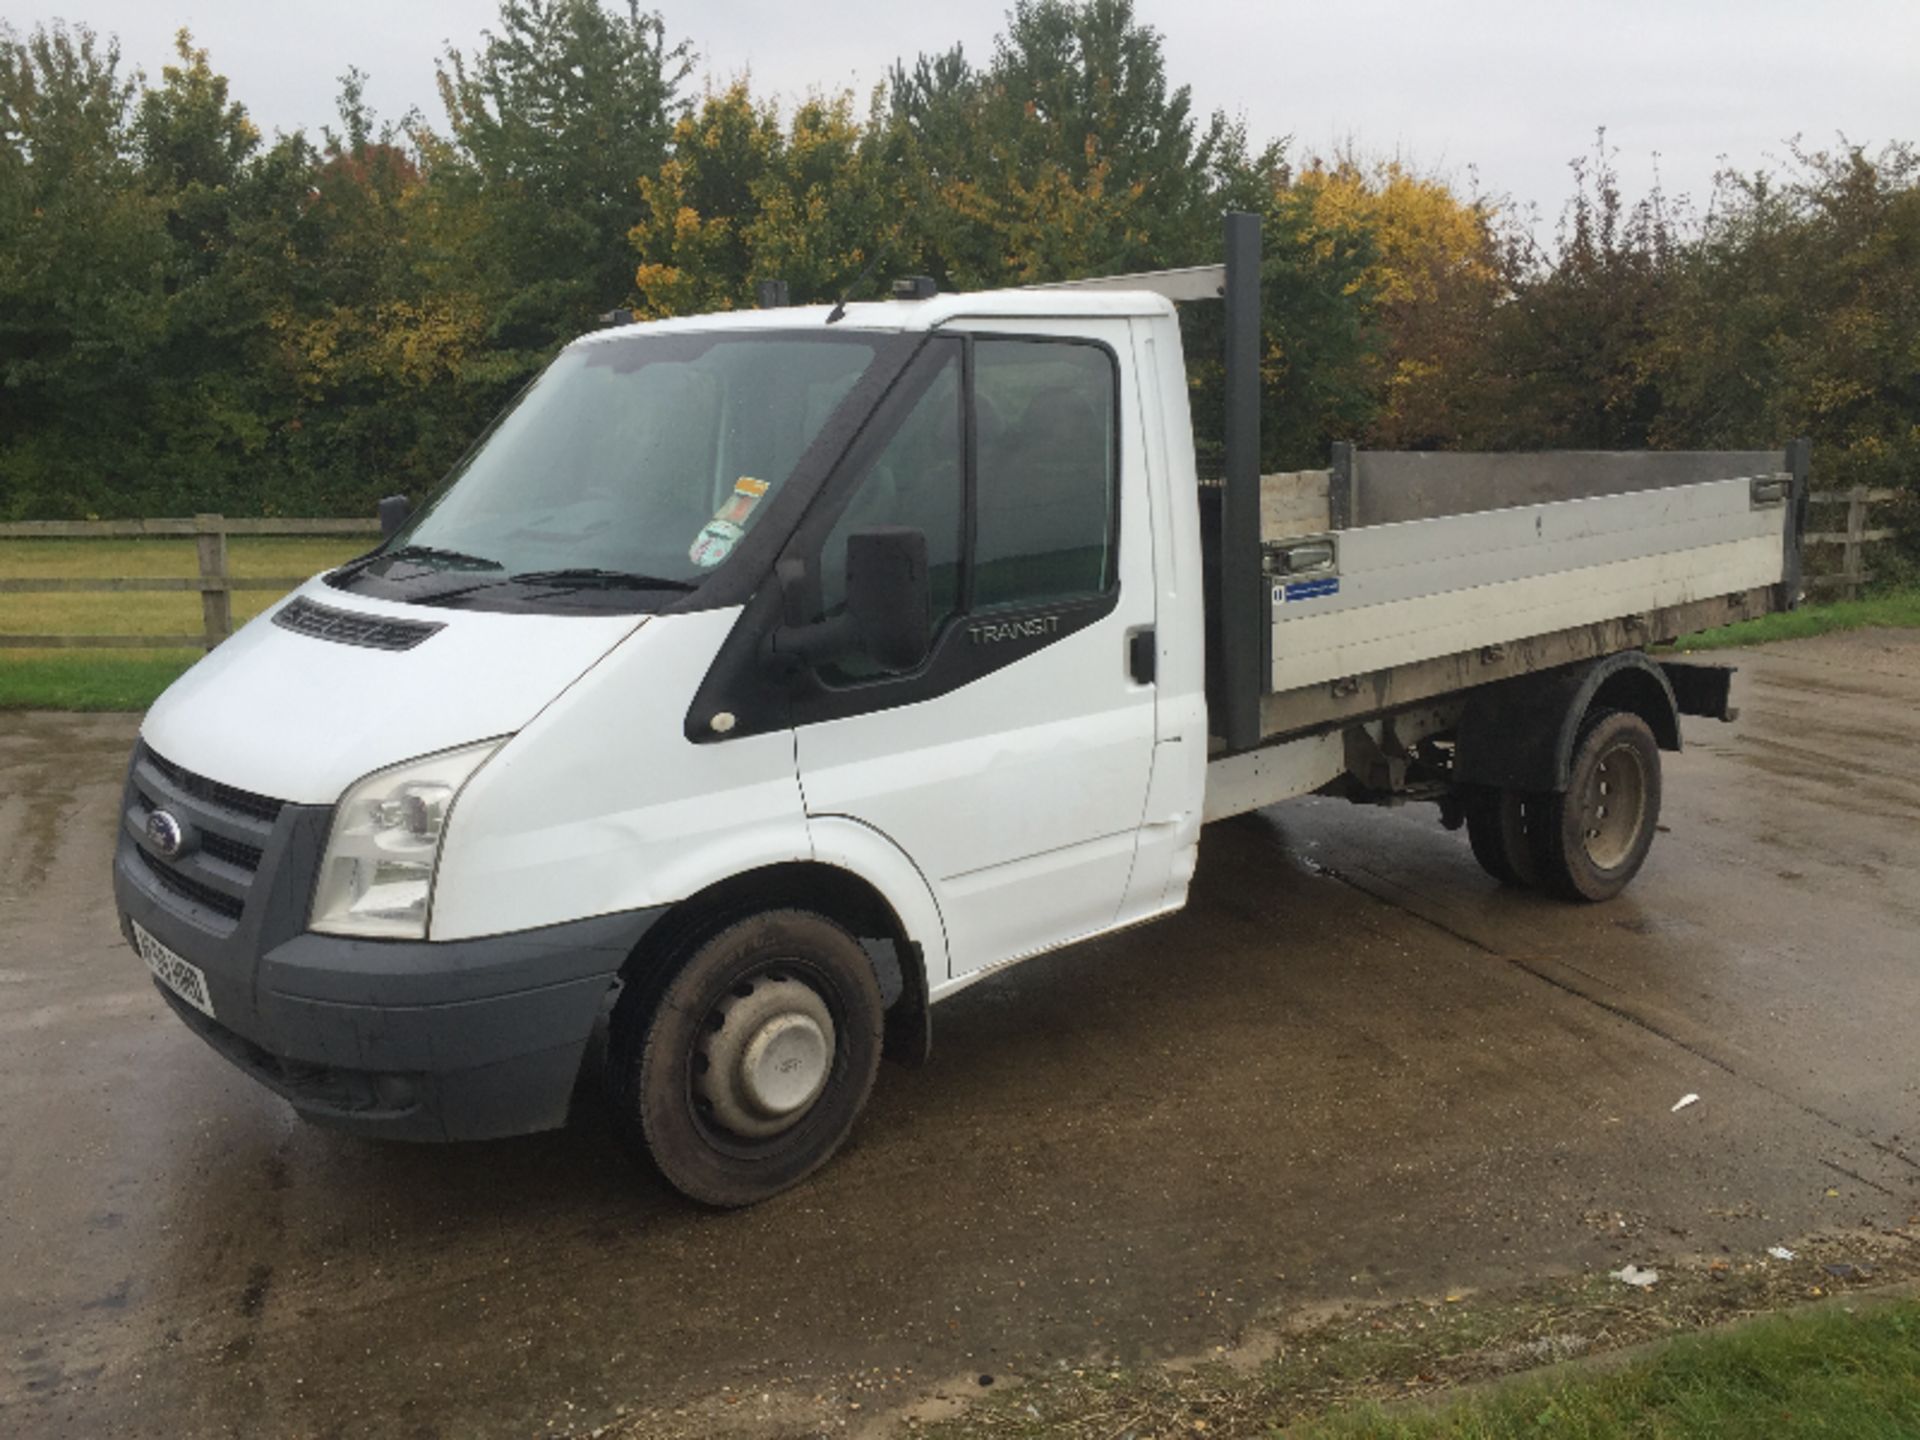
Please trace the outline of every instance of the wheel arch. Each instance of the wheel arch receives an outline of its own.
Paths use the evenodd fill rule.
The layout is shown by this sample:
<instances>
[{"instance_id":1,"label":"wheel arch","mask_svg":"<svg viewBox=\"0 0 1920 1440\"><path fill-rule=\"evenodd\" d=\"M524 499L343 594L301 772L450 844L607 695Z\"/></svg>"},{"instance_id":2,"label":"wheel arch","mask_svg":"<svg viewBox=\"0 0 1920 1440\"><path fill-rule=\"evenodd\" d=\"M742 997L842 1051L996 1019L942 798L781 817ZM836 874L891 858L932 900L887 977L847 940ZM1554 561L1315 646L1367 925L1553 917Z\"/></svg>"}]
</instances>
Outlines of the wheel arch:
<instances>
[{"instance_id":1,"label":"wheel arch","mask_svg":"<svg viewBox=\"0 0 1920 1440\"><path fill-rule=\"evenodd\" d=\"M1681 749L1679 710L1671 682L1662 668L1639 652L1630 652L1640 663L1623 664L1607 673L1594 690L1585 709L1589 712L1596 708L1626 711L1637 715L1648 724L1660 749L1676 752ZM1570 759L1577 734L1568 738L1564 759Z\"/></svg>"},{"instance_id":2,"label":"wheel arch","mask_svg":"<svg viewBox=\"0 0 1920 1440\"><path fill-rule=\"evenodd\" d=\"M1471 699L1456 730L1455 783L1534 792L1560 792L1567 786L1572 757L1587 716L1597 708L1635 713L1648 724L1660 749L1678 751L1681 745L1679 711L1670 681L1657 663L1638 650L1486 687Z\"/></svg>"},{"instance_id":3,"label":"wheel arch","mask_svg":"<svg viewBox=\"0 0 1920 1440\"><path fill-rule=\"evenodd\" d=\"M879 960L874 964L883 991L892 990L887 1011L886 1054L909 1063L923 1062L930 1047L929 972L936 958L944 974L945 946L931 894L903 893L897 876L874 877L845 863L843 853L827 857L770 863L724 877L672 906L648 931L620 970L621 985L646 987L665 982L672 959L747 915L777 908L813 911L842 926L858 939L889 943L897 964L898 985L892 986ZM933 910L933 924L928 926L926 910Z\"/></svg>"}]
</instances>

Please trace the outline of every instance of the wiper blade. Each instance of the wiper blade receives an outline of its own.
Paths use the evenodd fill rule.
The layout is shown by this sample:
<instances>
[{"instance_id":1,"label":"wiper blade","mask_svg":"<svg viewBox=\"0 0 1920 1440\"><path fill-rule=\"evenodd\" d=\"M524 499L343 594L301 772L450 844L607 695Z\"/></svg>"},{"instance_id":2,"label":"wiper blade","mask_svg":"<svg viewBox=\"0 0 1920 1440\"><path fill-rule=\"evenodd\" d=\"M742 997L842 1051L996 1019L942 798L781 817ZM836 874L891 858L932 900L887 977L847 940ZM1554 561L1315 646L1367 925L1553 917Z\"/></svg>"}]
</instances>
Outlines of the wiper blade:
<instances>
[{"instance_id":1,"label":"wiper blade","mask_svg":"<svg viewBox=\"0 0 1920 1440\"><path fill-rule=\"evenodd\" d=\"M498 561L456 550L430 546L408 544L374 557L384 559L405 559L436 560L445 562L450 566L475 569L498 570L505 568Z\"/></svg>"},{"instance_id":2,"label":"wiper blade","mask_svg":"<svg viewBox=\"0 0 1920 1440\"><path fill-rule=\"evenodd\" d=\"M408 545L392 550L378 549L353 559L338 567L334 573L342 577L351 577L382 561L395 560L439 560L445 570L498 570L505 568L497 561L459 551L429 546Z\"/></svg>"},{"instance_id":3,"label":"wiper blade","mask_svg":"<svg viewBox=\"0 0 1920 1440\"><path fill-rule=\"evenodd\" d=\"M621 588L690 591L698 587L696 582L676 578L653 576L627 571L589 567L515 573L507 578L514 583L544 586L548 585L581 588Z\"/></svg>"}]
</instances>

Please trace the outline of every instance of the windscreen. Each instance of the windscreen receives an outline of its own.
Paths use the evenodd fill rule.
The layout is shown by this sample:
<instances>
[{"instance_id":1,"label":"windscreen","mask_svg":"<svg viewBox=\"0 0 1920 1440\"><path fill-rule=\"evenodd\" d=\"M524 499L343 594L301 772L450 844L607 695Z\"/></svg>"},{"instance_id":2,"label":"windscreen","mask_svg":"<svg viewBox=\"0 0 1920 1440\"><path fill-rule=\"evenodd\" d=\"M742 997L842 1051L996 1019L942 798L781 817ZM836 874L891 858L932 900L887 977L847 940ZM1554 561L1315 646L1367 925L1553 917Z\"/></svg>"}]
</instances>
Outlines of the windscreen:
<instances>
[{"instance_id":1,"label":"windscreen","mask_svg":"<svg viewBox=\"0 0 1920 1440\"><path fill-rule=\"evenodd\" d=\"M685 590L719 567L756 523L823 426L876 357L874 337L762 334L643 335L586 345L564 352L506 413L423 510L365 571L391 585L416 572L439 577L424 588L445 594L449 569L476 583L553 582L595 571Z\"/></svg>"}]
</instances>

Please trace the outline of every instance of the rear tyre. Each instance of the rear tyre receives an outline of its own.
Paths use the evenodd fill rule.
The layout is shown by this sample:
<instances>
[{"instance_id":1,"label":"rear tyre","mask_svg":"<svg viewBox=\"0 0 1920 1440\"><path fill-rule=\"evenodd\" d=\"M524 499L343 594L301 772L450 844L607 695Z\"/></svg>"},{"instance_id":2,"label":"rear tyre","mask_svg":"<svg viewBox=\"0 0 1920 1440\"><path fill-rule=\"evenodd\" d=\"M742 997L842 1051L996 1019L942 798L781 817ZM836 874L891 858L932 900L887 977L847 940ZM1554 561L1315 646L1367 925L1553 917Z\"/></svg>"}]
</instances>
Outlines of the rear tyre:
<instances>
[{"instance_id":1,"label":"rear tyre","mask_svg":"<svg viewBox=\"0 0 1920 1440\"><path fill-rule=\"evenodd\" d=\"M629 1141L645 1152L669 1183L689 1198L721 1208L750 1205L787 1189L824 1164L846 1139L872 1088L880 1057L884 1009L872 965L854 936L817 913L781 909L737 921L697 946L661 984L624 993L613 1018L614 1094Z\"/></svg>"},{"instance_id":2,"label":"rear tyre","mask_svg":"<svg viewBox=\"0 0 1920 1440\"><path fill-rule=\"evenodd\" d=\"M1659 752L1653 733L1642 718L1624 711L1601 711L1587 721L1571 760L1568 790L1543 798L1539 824L1530 830L1541 886L1566 899L1581 902L1605 901L1620 893L1642 867L1655 835L1662 797Z\"/></svg>"},{"instance_id":3,"label":"rear tyre","mask_svg":"<svg viewBox=\"0 0 1920 1440\"><path fill-rule=\"evenodd\" d=\"M1537 883L1537 867L1528 827L1539 818L1540 798L1515 791L1489 788L1476 791L1466 807L1466 824L1472 853L1485 871L1503 885L1526 888Z\"/></svg>"}]
</instances>

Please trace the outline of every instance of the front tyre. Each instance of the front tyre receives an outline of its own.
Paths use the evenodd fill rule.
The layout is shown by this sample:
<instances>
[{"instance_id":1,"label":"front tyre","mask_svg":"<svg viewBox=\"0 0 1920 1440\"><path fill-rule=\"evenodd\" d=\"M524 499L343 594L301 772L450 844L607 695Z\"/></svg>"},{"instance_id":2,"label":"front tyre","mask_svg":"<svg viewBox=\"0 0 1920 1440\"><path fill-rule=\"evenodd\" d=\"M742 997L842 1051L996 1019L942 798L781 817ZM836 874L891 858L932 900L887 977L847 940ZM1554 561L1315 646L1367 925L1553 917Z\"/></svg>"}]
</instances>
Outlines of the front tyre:
<instances>
[{"instance_id":1,"label":"front tyre","mask_svg":"<svg viewBox=\"0 0 1920 1440\"><path fill-rule=\"evenodd\" d=\"M1662 797L1659 751L1653 732L1639 716L1623 711L1603 711L1589 720L1573 753L1567 791L1546 798L1540 825L1531 829L1540 884L1565 899L1594 903L1620 894L1641 868L1655 835Z\"/></svg>"},{"instance_id":2,"label":"front tyre","mask_svg":"<svg viewBox=\"0 0 1920 1440\"><path fill-rule=\"evenodd\" d=\"M780 909L737 921L698 946L654 995L614 1017L615 1092L628 1132L677 1191L720 1208L750 1205L787 1189L826 1162L845 1141L872 1088L880 1059L884 1011L873 967L856 939L841 927L813 912Z\"/></svg>"}]
</instances>

